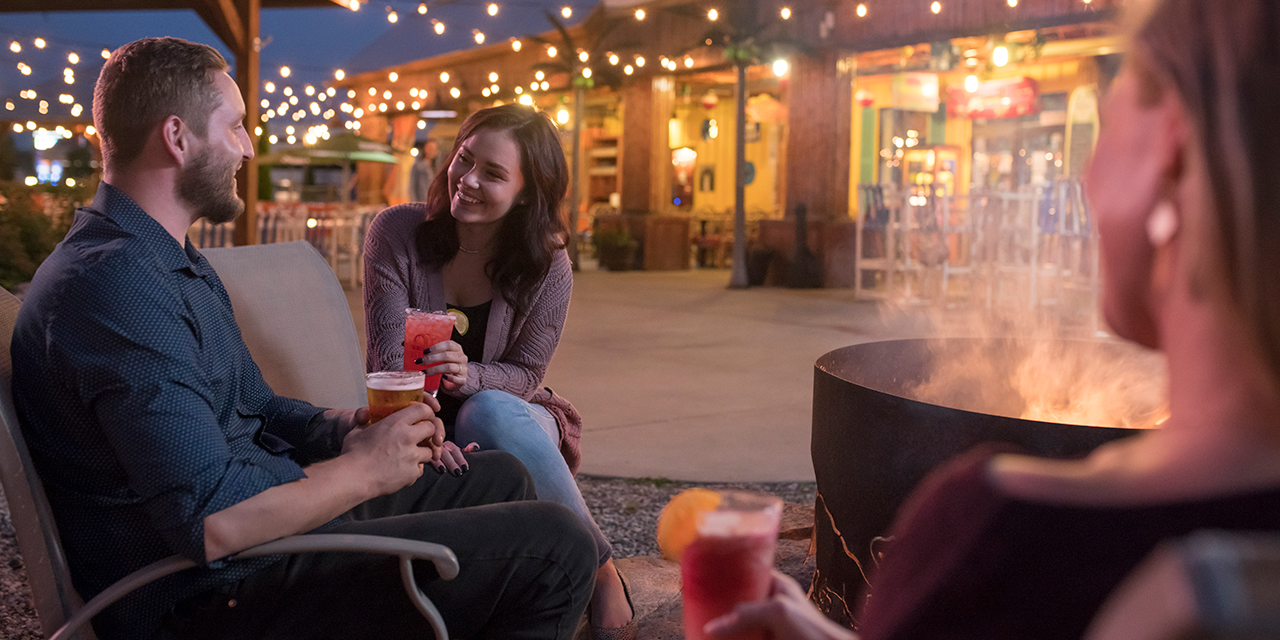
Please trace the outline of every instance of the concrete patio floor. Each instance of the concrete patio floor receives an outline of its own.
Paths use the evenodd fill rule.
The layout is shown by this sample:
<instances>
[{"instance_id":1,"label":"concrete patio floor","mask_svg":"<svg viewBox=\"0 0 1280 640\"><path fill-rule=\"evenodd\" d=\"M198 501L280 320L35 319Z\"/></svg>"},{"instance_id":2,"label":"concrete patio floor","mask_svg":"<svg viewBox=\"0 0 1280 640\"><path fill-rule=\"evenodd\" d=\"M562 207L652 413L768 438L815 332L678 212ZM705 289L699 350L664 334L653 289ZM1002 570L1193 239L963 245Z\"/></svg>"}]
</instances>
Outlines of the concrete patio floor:
<instances>
[{"instance_id":1,"label":"concrete patio floor","mask_svg":"<svg viewBox=\"0 0 1280 640\"><path fill-rule=\"evenodd\" d=\"M573 402L584 418L582 474L728 482L813 481L809 444L814 360L829 350L866 341L928 335L930 324L922 313L883 310L879 304L853 301L853 290L727 289L728 270L612 273L586 269L577 274L565 332L543 383ZM347 292L363 340L363 317L359 291Z\"/></svg>"}]
</instances>

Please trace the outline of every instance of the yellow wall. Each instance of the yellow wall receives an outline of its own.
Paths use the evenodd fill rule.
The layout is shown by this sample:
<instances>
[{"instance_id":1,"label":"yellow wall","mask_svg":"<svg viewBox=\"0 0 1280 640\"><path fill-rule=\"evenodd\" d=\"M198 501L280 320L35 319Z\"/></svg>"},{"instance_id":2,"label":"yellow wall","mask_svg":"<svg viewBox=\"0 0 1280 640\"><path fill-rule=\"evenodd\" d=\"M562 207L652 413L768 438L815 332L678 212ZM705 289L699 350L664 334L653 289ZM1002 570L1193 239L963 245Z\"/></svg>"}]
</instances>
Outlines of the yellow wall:
<instances>
[{"instance_id":1,"label":"yellow wall","mask_svg":"<svg viewBox=\"0 0 1280 640\"><path fill-rule=\"evenodd\" d=\"M723 98L712 110L705 109L697 102L687 105L676 105L675 115L680 127L680 137L671 141L673 148L689 147L699 154L693 178L694 182L692 211L709 210L719 212L733 211L734 203L735 177L735 101L731 98ZM780 139L779 125L763 121L760 125L760 140L746 144L746 160L755 165L755 180L745 188L745 206L747 211L760 211L772 214L777 206L777 173L783 149ZM715 165L715 189L708 192L699 191L697 182L702 166ZM716 120L718 127L718 138L704 141L701 136L702 124L707 118Z\"/></svg>"}]
</instances>

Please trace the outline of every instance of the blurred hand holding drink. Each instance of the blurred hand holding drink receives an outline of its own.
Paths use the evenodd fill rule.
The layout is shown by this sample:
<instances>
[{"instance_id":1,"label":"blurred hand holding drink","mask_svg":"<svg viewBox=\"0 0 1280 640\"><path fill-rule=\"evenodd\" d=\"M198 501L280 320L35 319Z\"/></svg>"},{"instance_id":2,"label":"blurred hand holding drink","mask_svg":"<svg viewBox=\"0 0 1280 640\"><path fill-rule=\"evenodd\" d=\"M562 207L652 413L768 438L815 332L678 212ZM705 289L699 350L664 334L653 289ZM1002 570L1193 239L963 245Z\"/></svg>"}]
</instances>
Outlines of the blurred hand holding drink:
<instances>
[{"instance_id":1,"label":"blurred hand holding drink","mask_svg":"<svg viewBox=\"0 0 1280 640\"><path fill-rule=\"evenodd\" d=\"M370 424L380 421L392 414L422 400L425 376L421 371L383 371L366 374L366 384L370 419Z\"/></svg>"},{"instance_id":2,"label":"blurred hand holding drink","mask_svg":"<svg viewBox=\"0 0 1280 640\"><path fill-rule=\"evenodd\" d=\"M415 361L423 357L426 349L451 338L454 326L454 316L442 311L430 311L410 308L406 310L404 364L405 371L423 371L437 365L430 364L426 365L415 364ZM425 390L435 396L438 390L441 374L427 376L424 386Z\"/></svg>"},{"instance_id":3,"label":"blurred hand holding drink","mask_svg":"<svg viewBox=\"0 0 1280 640\"><path fill-rule=\"evenodd\" d=\"M778 498L740 492L722 492L720 504L714 509L697 514L697 536L683 551L681 562L683 594L683 610L686 640L704 640L708 638L703 629L708 622L732 611L738 603L763 600L768 597L776 547L782 504ZM737 636L737 640L765 640L765 635L761 632Z\"/></svg>"}]
</instances>

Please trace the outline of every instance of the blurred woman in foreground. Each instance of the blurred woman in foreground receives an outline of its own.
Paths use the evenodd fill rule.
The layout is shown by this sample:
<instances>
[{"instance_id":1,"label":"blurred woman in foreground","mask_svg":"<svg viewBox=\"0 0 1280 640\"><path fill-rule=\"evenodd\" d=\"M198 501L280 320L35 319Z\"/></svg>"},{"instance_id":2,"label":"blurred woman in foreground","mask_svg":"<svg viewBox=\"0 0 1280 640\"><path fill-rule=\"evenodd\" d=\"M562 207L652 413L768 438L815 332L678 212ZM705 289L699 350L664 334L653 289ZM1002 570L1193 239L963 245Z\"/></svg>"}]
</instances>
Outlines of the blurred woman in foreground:
<instances>
[{"instance_id":1,"label":"blurred woman in foreground","mask_svg":"<svg viewBox=\"0 0 1280 640\"><path fill-rule=\"evenodd\" d=\"M1168 357L1171 417L1161 429L1101 447L1082 461L1057 461L1001 452L993 447L971 452L929 476L899 513L890 545L859 620L862 638L1079 638L1108 594L1161 540L1204 528L1280 531L1280 119L1280 0L1154 0L1137 9L1128 62L1109 90L1102 112L1102 129L1086 181L1101 237L1104 315L1117 335L1163 352ZM708 626L726 637L745 627L768 628L779 638L839 638L853 635L822 617L794 584L777 579L772 601L745 606Z\"/></svg>"}]
</instances>

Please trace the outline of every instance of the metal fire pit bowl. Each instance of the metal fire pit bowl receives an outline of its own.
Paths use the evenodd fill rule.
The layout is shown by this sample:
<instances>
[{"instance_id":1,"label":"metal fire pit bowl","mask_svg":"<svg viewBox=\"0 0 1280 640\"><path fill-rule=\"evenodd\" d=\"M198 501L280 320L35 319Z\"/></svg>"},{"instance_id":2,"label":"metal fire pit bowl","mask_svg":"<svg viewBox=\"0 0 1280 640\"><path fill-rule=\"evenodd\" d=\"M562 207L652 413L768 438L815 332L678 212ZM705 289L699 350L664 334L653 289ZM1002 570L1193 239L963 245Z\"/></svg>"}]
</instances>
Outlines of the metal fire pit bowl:
<instances>
[{"instance_id":1,"label":"metal fire pit bowl","mask_svg":"<svg viewBox=\"0 0 1280 640\"><path fill-rule=\"evenodd\" d=\"M990 414L911 400L911 391L947 358L987 358L998 362L1025 342L958 339L882 341L846 347L825 354L815 362L812 440L811 450L818 490L815 527L817 571L813 582L813 599L829 617L849 627L875 568L880 536L885 535L900 504L929 471L956 455L984 442L1010 442L1033 454L1059 458L1081 457L1105 442L1136 433L1137 429L1082 426L1024 420L1004 415L1017 415L1022 402L1010 388ZM1118 345L1080 341L1070 348L1115 351ZM981 383L985 397L1001 396L1000 382ZM962 398L966 391L962 383L957 393Z\"/></svg>"}]
</instances>

